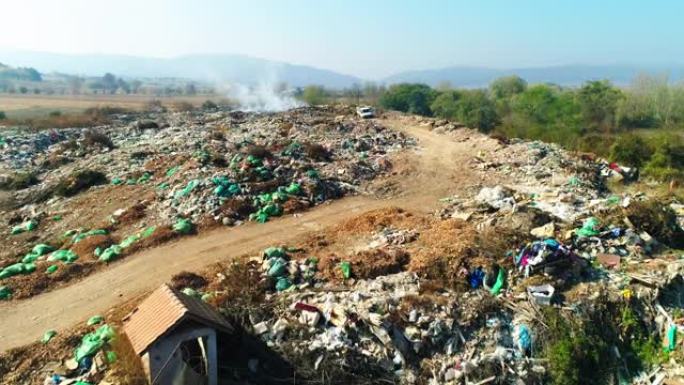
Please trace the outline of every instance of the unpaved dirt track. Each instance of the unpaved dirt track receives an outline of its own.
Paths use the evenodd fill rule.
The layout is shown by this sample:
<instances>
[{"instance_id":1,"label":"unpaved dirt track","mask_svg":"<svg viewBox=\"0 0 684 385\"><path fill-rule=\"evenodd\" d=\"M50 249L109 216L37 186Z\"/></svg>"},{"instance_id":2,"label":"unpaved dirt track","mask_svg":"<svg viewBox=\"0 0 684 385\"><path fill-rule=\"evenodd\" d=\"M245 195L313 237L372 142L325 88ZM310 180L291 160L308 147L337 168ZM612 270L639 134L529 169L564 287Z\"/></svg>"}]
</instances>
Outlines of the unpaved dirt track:
<instances>
[{"instance_id":1,"label":"unpaved dirt track","mask_svg":"<svg viewBox=\"0 0 684 385\"><path fill-rule=\"evenodd\" d=\"M320 206L303 213L300 217L289 216L263 224L252 223L236 228L218 228L194 237L183 238L175 242L134 254L102 271L98 272L68 286L24 300L0 304L0 351L34 342L48 329L62 330L156 287L182 270L195 271L211 264L276 244L284 244L308 232L321 229L374 209L390 206L397 206L419 212L429 212L437 207L439 199L459 189L480 181L480 176L470 171L464 163L480 148L473 148L473 142L455 142L447 136L432 133L425 128L411 125L409 120L393 119L382 122L388 126L416 137L420 148L415 155L405 158L413 164L410 176L401 176L395 181L400 195L389 199L377 199L365 196L349 197ZM478 141L485 148L487 142Z\"/></svg>"}]
</instances>

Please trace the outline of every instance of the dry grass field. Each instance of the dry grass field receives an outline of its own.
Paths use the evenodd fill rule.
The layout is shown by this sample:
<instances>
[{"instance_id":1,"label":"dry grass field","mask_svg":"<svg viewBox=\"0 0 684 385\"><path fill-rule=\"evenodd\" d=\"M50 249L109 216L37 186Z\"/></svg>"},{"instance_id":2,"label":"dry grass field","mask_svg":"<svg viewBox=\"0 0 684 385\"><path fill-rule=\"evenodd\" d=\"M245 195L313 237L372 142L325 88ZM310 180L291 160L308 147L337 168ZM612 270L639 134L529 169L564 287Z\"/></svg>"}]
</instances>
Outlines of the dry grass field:
<instances>
[{"instance_id":1,"label":"dry grass field","mask_svg":"<svg viewBox=\"0 0 684 385\"><path fill-rule=\"evenodd\" d=\"M89 108L106 107L116 107L134 110L143 109L147 103L154 99L161 101L163 105L169 106L185 102L198 106L208 99L214 99L218 97L214 95L183 96L175 97L157 97L148 95L31 95L4 94L0 96L0 111L4 111L9 119L22 119L39 118L47 116L54 111L58 111L62 114L78 114Z\"/></svg>"}]
</instances>

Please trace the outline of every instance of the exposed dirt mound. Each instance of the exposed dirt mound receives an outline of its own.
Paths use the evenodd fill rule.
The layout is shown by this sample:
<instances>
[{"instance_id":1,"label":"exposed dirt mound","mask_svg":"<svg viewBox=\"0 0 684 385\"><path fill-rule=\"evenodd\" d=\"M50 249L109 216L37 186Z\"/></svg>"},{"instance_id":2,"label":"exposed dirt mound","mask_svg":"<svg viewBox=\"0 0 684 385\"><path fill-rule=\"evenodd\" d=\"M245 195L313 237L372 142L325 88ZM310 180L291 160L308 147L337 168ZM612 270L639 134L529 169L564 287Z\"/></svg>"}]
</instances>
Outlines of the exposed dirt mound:
<instances>
[{"instance_id":1,"label":"exposed dirt mound","mask_svg":"<svg viewBox=\"0 0 684 385\"><path fill-rule=\"evenodd\" d=\"M468 267L487 264L488 260L479 258L476 248L477 233L474 229L463 221L455 219L449 219L438 223L432 227L422 232L416 244L412 246L409 270L416 272L424 278L441 280L452 284L463 280L462 270L468 271Z\"/></svg>"},{"instance_id":2,"label":"exposed dirt mound","mask_svg":"<svg viewBox=\"0 0 684 385\"><path fill-rule=\"evenodd\" d=\"M413 228L423 220L400 208L394 206L371 211L359 216L346 221L337 226L333 232L366 233L376 231L384 228L390 226L401 229L406 228L408 229Z\"/></svg>"},{"instance_id":3,"label":"exposed dirt mound","mask_svg":"<svg viewBox=\"0 0 684 385\"><path fill-rule=\"evenodd\" d=\"M184 271L173 276L171 280L172 287L179 290L185 288L200 289L204 287L208 284L207 280L203 277L197 274L185 271Z\"/></svg>"},{"instance_id":4,"label":"exposed dirt mound","mask_svg":"<svg viewBox=\"0 0 684 385\"><path fill-rule=\"evenodd\" d=\"M321 258L318 265L319 271L326 279L339 280L344 279L342 271L340 267L340 262L349 262L351 266L351 276L358 279L367 279L400 272L409 261L409 255L405 250L394 248L379 248L375 249L361 251L354 254L342 257L332 255Z\"/></svg>"}]
</instances>

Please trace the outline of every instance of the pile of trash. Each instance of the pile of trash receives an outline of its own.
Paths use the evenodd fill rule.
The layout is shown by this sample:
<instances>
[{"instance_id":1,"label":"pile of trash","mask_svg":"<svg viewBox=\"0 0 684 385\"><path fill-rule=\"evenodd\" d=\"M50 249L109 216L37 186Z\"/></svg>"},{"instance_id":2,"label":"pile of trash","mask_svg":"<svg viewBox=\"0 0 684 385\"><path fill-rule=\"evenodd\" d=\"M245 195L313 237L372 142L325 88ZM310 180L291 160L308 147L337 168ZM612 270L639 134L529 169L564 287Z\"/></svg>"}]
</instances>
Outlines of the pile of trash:
<instances>
[{"instance_id":1,"label":"pile of trash","mask_svg":"<svg viewBox=\"0 0 684 385\"><path fill-rule=\"evenodd\" d=\"M201 112L173 112L118 115L111 125L87 130L64 129L45 132L8 131L0 148L0 170L8 179L20 173L30 173L37 178L37 184L11 192L0 215L12 244L0 252L0 279L35 273L37 264L39 274L49 274L57 270L57 265L42 266L46 261L80 265L89 260L110 262L146 244L153 244L209 226L219 225L236 226L248 221L263 223L274 217L293 213L345 195L362 192L366 182L391 169L390 153L415 145L414 141L373 121L358 119L351 109L342 107L298 108L283 113ZM50 245L52 254L42 253L28 261L22 256L37 243ZM84 234L95 247L75 247L74 234ZM12 292L12 283L3 282L3 292Z\"/></svg>"}]
</instances>

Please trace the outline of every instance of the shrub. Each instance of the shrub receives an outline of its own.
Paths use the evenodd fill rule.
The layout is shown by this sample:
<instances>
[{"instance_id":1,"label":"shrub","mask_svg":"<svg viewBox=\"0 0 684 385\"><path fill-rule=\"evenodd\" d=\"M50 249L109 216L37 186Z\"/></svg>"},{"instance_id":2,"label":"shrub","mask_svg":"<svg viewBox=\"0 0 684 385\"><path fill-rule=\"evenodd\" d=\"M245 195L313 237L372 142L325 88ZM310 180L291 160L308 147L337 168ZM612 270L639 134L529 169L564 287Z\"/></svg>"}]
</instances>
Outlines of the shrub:
<instances>
[{"instance_id":1,"label":"shrub","mask_svg":"<svg viewBox=\"0 0 684 385\"><path fill-rule=\"evenodd\" d=\"M426 116L430 116L432 113L430 106L437 95L435 91L425 84L412 84L404 83L390 86L388 90L382 94L379 100L380 106L384 108Z\"/></svg>"},{"instance_id":2,"label":"shrub","mask_svg":"<svg viewBox=\"0 0 684 385\"><path fill-rule=\"evenodd\" d=\"M87 130L84 134L84 144L87 146L94 146L99 145L111 149L115 147L110 137L100 131L94 130Z\"/></svg>"},{"instance_id":3,"label":"shrub","mask_svg":"<svg viewBox=\"0 0 684 385\"><path fill-rule=\"evenodd\" d=\"M62 115L62 112L58 110L54 110L49 113L49 117L58 117Z\"/></svg>"},{"instance_id":4,"label":"shrub","mask_svg":"<svg viewBox=\"0 0 684 385\"><path fill-rule=\"evenodd\" d=\"M675 135L663 135L653 138L651 146L655 149L653 154L644 167L644 172L648 175L658 180L664 181L671 180L684 180L684 141L681 136Z\"/></svg>"},{"instance_id":5,"label":"shrub","mask_svg":"<svg viewBox=\"0 0 684 385\"><path fill-rule=\"evenodd\" d=\"M6 117L6 113L4 111L0 111L0 120L4 120L8 117Z\"/></svg>"},{"instance_id":6,"label":"shrub","mask_svg":"<svg viewBox=\"0 0 684 385\"><path fill-rule=\"evenodd\" d=\"M631 134L619 136L610 148L610 159L616 162L630 166L636 167L640 167L652 156L652 151L644 140L639 136Z\"/></svg>"},{"instance_id":7,"label":"shrub","mask_svg":"<svg viewBox=\"0 0 684 385\"><path fill-rule=\"evenodd\" d=\"M201 108L204 110L214 110L218 109L218 105L214 102L210 100L206 100L206 101L202 103Z\"/></svg>"},{"instance_id":8,"label":"shrub","mask_svg":"<svg viewBox=\"0 0 684 385\"><path fill-rule=\"evenodd\" d=\"M310 105L317 105L324 104L328 97L328 92L321 86L308 86L304 88L304 89L301 97L303 101Z\"/></svg>"},{"instance_id":9,"label":"shrub","mask_svg":"<svg viewBox=\"0 0 684 385\"><path fill-rule=\"evenodd\" d=\"M505 98L509 98L514 95L524 92L527 87L527 82L523 79L515 75L495 79L490 85L490 90L494 98L498 99Z\"/></svg>"}]
</instances>

